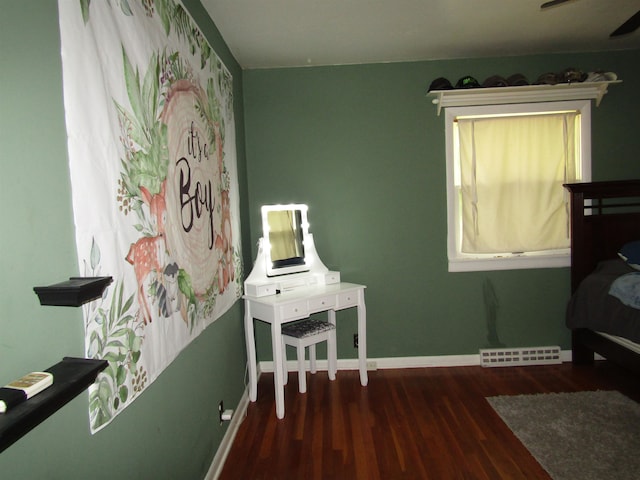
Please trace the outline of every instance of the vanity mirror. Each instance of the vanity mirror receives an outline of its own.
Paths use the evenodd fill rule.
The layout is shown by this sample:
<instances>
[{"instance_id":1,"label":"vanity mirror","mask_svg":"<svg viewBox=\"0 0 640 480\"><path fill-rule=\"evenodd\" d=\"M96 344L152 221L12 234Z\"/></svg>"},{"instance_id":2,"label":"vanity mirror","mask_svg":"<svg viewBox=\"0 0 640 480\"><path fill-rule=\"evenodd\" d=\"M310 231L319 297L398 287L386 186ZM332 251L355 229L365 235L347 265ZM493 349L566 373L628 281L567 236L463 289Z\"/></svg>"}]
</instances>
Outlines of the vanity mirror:
<instances>
[{"instance_id":1,"label":"vanity mirror","mask_svg":"<svg viewBox=\"0 0 640 480\"><path fill-rule=\"evenodd\" d=\"M245 294L254 297L258 297L278 294L309 286L326 285L340 282L340 273L328 270L319 257L315 247L313 236L309 231L307 216L308 205L300 204L289 204L287 205L266 205L261 208L262 227L263 237L259 239L256 261L250 274L245 281Z\"/></svg>"},{"instance_id":2,"label":"vanity mirror","mask_svg":"<svg viewBox=\"0 0 640 480\"><path fill-rule=\"evenodd\" d=\"M267 276L274 276L309 271L309 263L305 253L305 245L308 245L308 234L307 205L291 204L289 205L266 205L261 208L263 232L264 250L266 258L266 269Z\"/></svg>"}]
</instances>

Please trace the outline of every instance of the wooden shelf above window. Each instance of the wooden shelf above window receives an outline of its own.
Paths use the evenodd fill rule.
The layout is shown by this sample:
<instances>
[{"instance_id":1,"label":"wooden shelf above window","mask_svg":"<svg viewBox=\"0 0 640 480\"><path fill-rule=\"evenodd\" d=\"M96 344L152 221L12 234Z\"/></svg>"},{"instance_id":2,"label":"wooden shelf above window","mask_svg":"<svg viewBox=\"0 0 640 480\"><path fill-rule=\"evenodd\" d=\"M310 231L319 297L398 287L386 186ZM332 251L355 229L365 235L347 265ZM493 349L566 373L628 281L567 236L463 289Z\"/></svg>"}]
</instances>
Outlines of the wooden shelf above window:
<instances>
[{"instance_id":1,"label":"wooden shelf above window","mask_svg":"<svg viewBox=\"0 0 640 480\"><path fill-rule=\"evenodd\" d=\"M536 85L505 87L458 89L442 90L436 90L428 92L427 96L433 98L431 102L437 106L437 114L440 115L441 109L447 107L527 103L590 99L594 99L597 107L606 93L609 85L623 82L621 80L609 81L573 83L565 83L553 85Z\"/></svg>"}]
</instances>

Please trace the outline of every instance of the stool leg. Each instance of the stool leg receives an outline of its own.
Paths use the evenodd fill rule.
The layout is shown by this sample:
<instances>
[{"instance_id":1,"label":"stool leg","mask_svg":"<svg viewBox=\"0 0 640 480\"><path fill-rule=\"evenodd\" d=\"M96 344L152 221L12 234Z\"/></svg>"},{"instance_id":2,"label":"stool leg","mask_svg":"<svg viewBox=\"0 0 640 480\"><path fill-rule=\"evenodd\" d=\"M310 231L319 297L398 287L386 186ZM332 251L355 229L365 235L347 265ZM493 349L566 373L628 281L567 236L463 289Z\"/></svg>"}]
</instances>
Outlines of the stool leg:
<instances>
[{"instance_id":1,"label":"stool leg","mask_svg":"<svg viewBox=\"0 0 640 480\"><path fill-rule=\"evenodd\" d=\"M282 365L281 367L277 366L274 365L274 369L277 368L282 368L283 385L287 385L288 381L288 370L287 366L286 347L284 340L282 342Z\"/></svg>"},{"instance_id":2,"label":"stool leg","mask_svg":"<svg viewBox=\"0 0 640 480\"><path fill-rule=\"evenodd\" d=\"M316 363L316 346L317 345L313 344L309 346L310 369L311 374L315 374L317 372Z\"/></svg>"},{"instance_id":3,"label":"stool leg","mask_svg":"<svg viewBox=\"0 0 640 480\"><path fill-rule=\"evenodd\" d=\"M300 342L297 347L298 365L299 393L306 393L306 382L305 359L305 349Z\"/></svg>"}]
</instances>

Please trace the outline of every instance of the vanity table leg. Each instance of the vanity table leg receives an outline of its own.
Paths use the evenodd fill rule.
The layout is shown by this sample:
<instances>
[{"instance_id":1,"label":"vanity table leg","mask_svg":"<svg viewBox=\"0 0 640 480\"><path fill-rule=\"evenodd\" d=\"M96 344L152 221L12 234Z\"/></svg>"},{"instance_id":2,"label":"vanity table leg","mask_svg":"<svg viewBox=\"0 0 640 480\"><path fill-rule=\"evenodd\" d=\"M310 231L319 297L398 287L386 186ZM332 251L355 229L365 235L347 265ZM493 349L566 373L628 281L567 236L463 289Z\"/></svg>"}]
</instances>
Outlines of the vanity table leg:
<instances>
[{"instance_id":1,"label":"vanity table leg","mask_svg":"<svg viewBox=\"0 0 640 480\"><path fill-rule=\"evenodd\" d=\"M249 302L245 302L245 336L247 352L247 362L249 378L249 398L251 402L255 402L257 398L257 367L256 360L255 339L254 324Z\"/></svg>"},{"instance_id":2,"label":"vanity table leg","mask_svg":"<svg viewBox=\"0 0 640 480\"><path fill-rule=\"evenodd\" d=\"M283 369L283 351L282 353L283 344L281 336L281 324L277 321L271 322L272 343L272 347L274 367L274 384L276 407L276 415L278 419L284 418L285 411L284 404L284 392Z\"/></svg>"},{"instance_id":3,"label":"vanity table leg","mask_svg":"<svg viewBox=\"0 0 640 480\"><path fill-rule=\"evenodd\" d=\"M329 339L327 342L328 371L329 380L335 380L336 376L337 369L337 365L336 361L337 357L337 350L335 330L329 333ZM327 310L328 322L335 326L336 324L336 314L335 310Z\"/></svg>"},{"instance_id":4,"label":"vanity table leg","mask_svg":"<svg viewBox=\"0 0 640 480\"><path fill-rule=\"evenodd\" d=\"M364 298L364 288L358 292L357 318L358 316L358 359L361 385L365 387L368 383L367 363L366 342L366 308Z\"/></svg>"}]
</instances>

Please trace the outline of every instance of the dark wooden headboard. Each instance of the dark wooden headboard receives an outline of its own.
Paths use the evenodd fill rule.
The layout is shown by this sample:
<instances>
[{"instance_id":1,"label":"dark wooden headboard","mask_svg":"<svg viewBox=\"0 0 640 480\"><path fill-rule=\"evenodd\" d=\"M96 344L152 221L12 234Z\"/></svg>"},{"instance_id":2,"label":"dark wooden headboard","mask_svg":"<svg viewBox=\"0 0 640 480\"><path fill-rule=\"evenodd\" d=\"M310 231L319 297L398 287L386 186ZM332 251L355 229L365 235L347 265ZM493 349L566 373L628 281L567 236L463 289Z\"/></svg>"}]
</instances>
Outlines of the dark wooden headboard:
<instances>
[{"instance_id":1,"label":"dark wooden headboard","mask_svg":"<svg viewBox=\"0 0 640 480\"><path fill-rule=\"evenodd\" d=\"M582 279L592 272L600 261L615 258L620 248L626 243L633 240L640 240L640 180L623 180L568 184L564 185L571 193L571 281L572 293L576 290Z\"/></svg>"}]
</instances>

